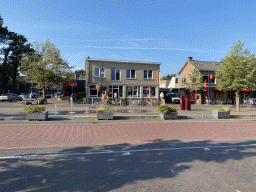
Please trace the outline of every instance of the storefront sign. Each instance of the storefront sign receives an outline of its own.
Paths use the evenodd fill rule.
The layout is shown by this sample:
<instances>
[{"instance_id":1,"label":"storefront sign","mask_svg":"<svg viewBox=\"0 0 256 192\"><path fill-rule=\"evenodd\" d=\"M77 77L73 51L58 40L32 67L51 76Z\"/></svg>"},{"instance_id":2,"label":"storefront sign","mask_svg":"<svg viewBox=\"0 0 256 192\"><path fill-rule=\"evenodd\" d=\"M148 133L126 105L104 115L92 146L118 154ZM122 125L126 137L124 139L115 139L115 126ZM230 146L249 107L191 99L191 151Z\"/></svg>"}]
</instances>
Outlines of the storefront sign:
<instances>
[{"instance_id":1,"label":"storefront sign","mask_svg":"<svg viewBox=\"0 0 256 192\"><path fill-rule=\"evenodd\" d=\"M72 82L74 83L68 83L68 86L77 86L77 82Z\"/></svg>"},{"instance_id":2,"label":"storefront sign","mask_svg":"<svg viewBox=\"0 0 256 192\"><path fill-rule=\"evenodd\" d=\"M214 78L212 73L211 75L210 73L210 79L213 79Z\"/></svg>"}]
</instances>

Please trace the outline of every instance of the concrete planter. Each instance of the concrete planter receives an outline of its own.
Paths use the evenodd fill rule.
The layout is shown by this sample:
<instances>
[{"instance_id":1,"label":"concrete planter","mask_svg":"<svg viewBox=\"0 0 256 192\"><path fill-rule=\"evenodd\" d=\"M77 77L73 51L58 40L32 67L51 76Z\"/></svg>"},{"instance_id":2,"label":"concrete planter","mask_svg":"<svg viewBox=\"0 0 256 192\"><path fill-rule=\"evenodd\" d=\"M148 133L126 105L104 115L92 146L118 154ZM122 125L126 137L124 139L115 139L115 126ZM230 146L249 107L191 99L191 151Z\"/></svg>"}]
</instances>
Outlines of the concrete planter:
<instances>
[{"instance_id":1,"label":"concrete planter","mask_svg":"<svg viewBox=\"0 0 256 192\"><path fill-rule=\"evenodd\" d=\"M43 120L44 121L48 119L48 112L35 112L31 113L26 113L26 119L29 120Z\"/></svg>"},{"instance_id":2,"label":"concrete planter","mask_svg":"<svg viewBox=\"0 0 256 192\"><path fill-rule=\"evenodd\" d=\"M178 117L178 112L171 112L167 113L160 113L160 117L165 120L166 119L177 119Z\"/></svg>"},{"instance_id":3,"label":"concrete planter","mask_svg":"<svg viewBox=\"0 0 256 192\"><path fill-rule=\"evenodd\" d=\"M113 120L113 117L114 113L112 112L98 112L97 115L97 119L100 120Z\"/></svg>"},{"instance_id":4,"label":"concrete planter","mask_svg":"<svg viewBox=\"0 0 256 192\"><path fill-rule=\"evenodd\" d=\"M222 118L230 118L230 112L223 112L213 111L212 115L214 115L212 116L219 119Z\"/></svg>"}]
</instances>

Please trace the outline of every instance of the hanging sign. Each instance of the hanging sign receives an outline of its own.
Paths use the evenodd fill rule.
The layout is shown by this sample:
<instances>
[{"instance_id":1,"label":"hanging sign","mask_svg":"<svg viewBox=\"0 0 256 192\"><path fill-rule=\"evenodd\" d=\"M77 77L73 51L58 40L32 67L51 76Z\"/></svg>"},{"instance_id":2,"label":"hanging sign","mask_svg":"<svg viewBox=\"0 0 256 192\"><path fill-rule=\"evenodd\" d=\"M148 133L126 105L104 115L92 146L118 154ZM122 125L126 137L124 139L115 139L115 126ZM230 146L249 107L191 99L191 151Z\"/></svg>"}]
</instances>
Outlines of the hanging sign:
<instances>
[{"instance_id":1,"label":"hanging sign","mask_svg":"<svg viewBox=\"0 0 256 192\"><path fill-rule=\"evenodd\" d=\"M74 83L68 83L68 86L77 86L77 82L72 82Z\"/></svg>"}]
</instances>

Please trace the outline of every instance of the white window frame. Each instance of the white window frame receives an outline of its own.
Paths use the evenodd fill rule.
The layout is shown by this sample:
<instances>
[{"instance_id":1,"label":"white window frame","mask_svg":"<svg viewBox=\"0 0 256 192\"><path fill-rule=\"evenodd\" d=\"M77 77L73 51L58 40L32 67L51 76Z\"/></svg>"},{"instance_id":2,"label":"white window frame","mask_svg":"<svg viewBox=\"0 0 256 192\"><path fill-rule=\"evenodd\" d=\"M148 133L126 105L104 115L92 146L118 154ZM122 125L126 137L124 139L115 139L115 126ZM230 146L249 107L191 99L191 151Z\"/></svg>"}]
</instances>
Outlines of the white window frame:
<instances>
[{"instance_id":1,"label":"white window frame","mask_svg":"<svg viewBox=\"0 0 256 192\"><path fill-rule=\"evenodd\" d=\"M157 86L142 86L142 93L141 93L143 98L157 98L157 88L158 90ZM149 91L148 95L150 95L148 97L144 97L143 95L144 89L144 87L148 87L148 91ZM154 87L155 89L155 97L152 97L151 94L151 87Z\"/></svg>"},{"instance_id":2,"label":"white window frame","mask_svg":"<svg viewBox=\"0 0 256 192\"><path fill-rule=\"evenodd\" d=\"M182 77L182 85L185 85L186 81L186 77Z\"/></svg>"},{"instance_id":3,"label":"white window frame","mask_svg":"<svg viewBox=\"0 0 256 192\"><path fill-rule=\"evenodd\" d=\"M126 69L126 78L129 79L136 79L136 70L134 69ZM131 71L134 70L135 72L135 78L132 78L131 75ZM130 78L127 77L127 71L130 70Z\"/></svg>"},{"instance_id":4,"label":"white window frame","mask_svg":"<svg viewBox=\"0 0 256 192\"><path fill-rule=\"evenodd\" d=\"M146 79L153 79L153 70L149 69L149 70L144 70L143 76L145 80ZM152 71L152 77L150 78L148 77L149 71ZM147 78L145 78L144 74L145 72L146 71L147 71Z\"/></svg>"},{"instance_id":5,"label":"white window frame","mask_svg":"<svg viewBox=\"0 0 256 192\"><path fill-rule=\"evenodd\" d=\"M111 69L111 81L121 81L121 70L119 69ZM116 80L116 74L117 74L116 70L120 70L119 71L120 76L119 74L119 80ZM116 71L115 72L115 80L112 80L112 70Z\"/></svg>"},{"instance_id":6,"label":"white window frame","mask_svg":"<svg viewBox=\"0 0 256 192\"><path fill-rule=\"evenodd\" d=\"M126 98L140 98L141 92L140 93L140 88L141 86L128 85L127 87L126 85ZM127 88L130 87L131 87L131 92L132 90L131 96L128 96L127 93ZM137 94L135 95L134 96L134 91L135 87L137 87L136 90L137 90Z\"/></svg>"},{"instance_id":7,"label":"white window frame","mask_svg":"<svg viewBox=\"0 0 256 192\"><path fill-rule=\"evenodd\" d=\"M101 78L105 78L105 68L104 67L100 68L101 67L95 67L94 77ZM99 70L99 76L96 76L95 74L96 70ZM103 72L103 76L101 76L102 74L101 75L102 72L102 68L104 73Z\"/></svg>"},{"instance_id":8,"label":"white window frame","mask_svg":"<svg viewBox=\"0 0 256 192\"><path fill-rule=\"evenodd\" d=\"M94 84L90 84L89 86L89 95L90 93L89 97L89 98L93 97L94 98L101 98L101 96L98 96L99 92L96 88L95 86L95 89L92 89L91 86L92 85L97 86ZM97 91L97 95L91 95L91 92L90 91L92 90L96 90ZM103 93L106 93L106 91L103 91Z\"/></svg>"}]
</instances>

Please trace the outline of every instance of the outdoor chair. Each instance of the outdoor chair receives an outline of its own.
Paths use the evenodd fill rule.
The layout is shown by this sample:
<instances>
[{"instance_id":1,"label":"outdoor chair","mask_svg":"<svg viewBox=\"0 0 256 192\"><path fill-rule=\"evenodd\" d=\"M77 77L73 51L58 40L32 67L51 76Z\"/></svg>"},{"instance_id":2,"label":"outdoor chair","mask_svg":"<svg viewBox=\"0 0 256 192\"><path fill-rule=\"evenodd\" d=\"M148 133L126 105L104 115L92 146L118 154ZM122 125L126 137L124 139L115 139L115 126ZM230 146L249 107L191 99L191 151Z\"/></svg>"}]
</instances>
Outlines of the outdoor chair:
<instances>
[{"instance_id":1,"label":"outdoor chair","mask_svg":"<svg viewBox=\"0 0 256 192\"><path fill-rule=\"evenodd\" d=\"M131 105L134 106L136 105L136 101L131 101Z\"/></svg>"},{"instance_id":2,"label":"outdoor chair","mask_svg":"<svg viewBox=\"0 0 256 192\"><path fill-rule=\"evenodd\" d=\"M153 106L152 101L150 99L148 102L148 106Z\"/></svg>"},{"instance_id":3,"label":"outdoor chair","mask_svg":"<svg viewBox=\"0 0 256 192\"><path fill-rule=\"evenodd\" d=\"M142 101L137 101L137 105L140 106L142 105Z\"/></svg>"}]
</instances>

